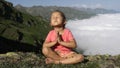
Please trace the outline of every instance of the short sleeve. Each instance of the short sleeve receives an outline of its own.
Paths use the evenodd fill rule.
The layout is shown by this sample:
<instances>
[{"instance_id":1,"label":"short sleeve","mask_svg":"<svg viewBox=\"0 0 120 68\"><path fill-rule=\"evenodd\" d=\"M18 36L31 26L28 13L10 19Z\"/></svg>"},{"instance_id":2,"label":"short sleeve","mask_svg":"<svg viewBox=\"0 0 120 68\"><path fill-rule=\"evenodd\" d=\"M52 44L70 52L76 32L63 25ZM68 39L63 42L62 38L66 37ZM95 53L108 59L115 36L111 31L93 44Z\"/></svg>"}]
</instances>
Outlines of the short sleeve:
<instances>
[{"instance_id":1,"label":"short sleeve","mask_svg":"<svg viewBox=\"0 0 120 68\"><path fill-rule=\"evenodd\" d=\"M68 31L68 39L69 41L74 39L73 35L71 31Z\"/></svg>"},{"instance_id":2,"label":"short sleeve","mask_svg":"<svg viewBox=\"0 0 120 68\"><path fill-rule=\"evenodd\" d=\"M50 42L51 41L50 36L51 38L51 31L50 31L47 36L45 40L45 41Z\"/></svg>"}]
</instances>

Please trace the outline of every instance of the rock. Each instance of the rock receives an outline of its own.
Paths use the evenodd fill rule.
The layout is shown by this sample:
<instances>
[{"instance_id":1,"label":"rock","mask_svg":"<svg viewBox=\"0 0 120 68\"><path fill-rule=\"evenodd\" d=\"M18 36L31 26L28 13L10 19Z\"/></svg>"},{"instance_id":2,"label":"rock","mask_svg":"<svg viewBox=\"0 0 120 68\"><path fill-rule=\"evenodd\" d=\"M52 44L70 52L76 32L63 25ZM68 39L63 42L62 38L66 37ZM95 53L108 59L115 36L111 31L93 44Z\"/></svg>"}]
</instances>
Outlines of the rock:
<instances>
[{"instance_id":1,"label":"rock","mask_svg":"<svg viewBox=\"0 0 120 68\"><path fill-rule=\"evenodd\" d=\"M6 56L10 58L16 59L20 59L22 57L20 55L14 52L9 52L5 54L7 55Z\"/></svg>"},{"instance_id":2,"label":"rock","mask_svg":"<svg viewBox=\"0 0 120 68\"><path fill-rule=\"evenodd\" d=\"M14 52L9 52L5 54L8 56L18 56L18 54Z\"/></svg>"}]
</instances>

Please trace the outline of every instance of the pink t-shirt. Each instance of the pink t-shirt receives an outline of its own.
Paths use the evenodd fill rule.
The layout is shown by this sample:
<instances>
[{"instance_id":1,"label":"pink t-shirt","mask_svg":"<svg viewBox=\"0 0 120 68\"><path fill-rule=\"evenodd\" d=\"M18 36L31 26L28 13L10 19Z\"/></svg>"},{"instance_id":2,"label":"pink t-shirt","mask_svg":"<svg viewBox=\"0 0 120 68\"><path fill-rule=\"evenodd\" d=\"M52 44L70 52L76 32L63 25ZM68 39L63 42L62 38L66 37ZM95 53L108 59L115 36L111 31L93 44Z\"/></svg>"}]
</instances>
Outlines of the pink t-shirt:
<instances>
[{"instance_id":1,"label":"pink t-shirt","mask_svg":"<svg viewBox=\"0 0 120 68\"><path fill-rule=\"evenodd\" d=\"M59 44L56 44L56 45L52 47L54 51L55 51L59 52L60 56L62 56L71 52L71 49L66 47ZM64 42L68 42L74 39L74 38L70 30L68 29L64 29L64 31L62 35L62 39ZM46 39L47 42L52 42L56 40L57 39L57 35L55 31L56 30L51 30L48 34L47 38Z\"/></svg>"}]
</instances>

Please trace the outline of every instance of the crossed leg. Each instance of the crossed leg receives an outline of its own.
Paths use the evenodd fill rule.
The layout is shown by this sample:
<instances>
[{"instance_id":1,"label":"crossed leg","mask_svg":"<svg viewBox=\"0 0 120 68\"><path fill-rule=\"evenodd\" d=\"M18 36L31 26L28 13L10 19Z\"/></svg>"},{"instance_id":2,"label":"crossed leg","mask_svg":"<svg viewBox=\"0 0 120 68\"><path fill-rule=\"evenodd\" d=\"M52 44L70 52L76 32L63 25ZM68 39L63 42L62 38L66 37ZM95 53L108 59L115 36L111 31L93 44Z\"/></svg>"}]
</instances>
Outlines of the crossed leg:
<instances>
[{"instance_id":1,"label":"crossed leg","mask_svg":"<svg viewBox=\"0 0 120 68\"><path fill-rule=\"evenodd\" d=\"M59 64L59 63L64 64L73 64L83 61L84 57L83 55L75 53L71 53L71 54L64 58L65 57L61 57L55 52L50 48L44 47L42 51L45 56L47 57L45 61L46 61L46 64L52 63Z\"/></svg>"},{"instance_id":2,"label":"crossed leg","mask_svg":"<svg viewBox=\"0 0 120 68\"><path fill-rule=\"evenodd\" d=\"M58 61L61 63L64 64L73 64L83 61L84 57L83 55L75 53L70 54L69 57L68 55L66 59ZM56 60L56 62L57 62L57 61Z\"/></svg>"}]
</instances>

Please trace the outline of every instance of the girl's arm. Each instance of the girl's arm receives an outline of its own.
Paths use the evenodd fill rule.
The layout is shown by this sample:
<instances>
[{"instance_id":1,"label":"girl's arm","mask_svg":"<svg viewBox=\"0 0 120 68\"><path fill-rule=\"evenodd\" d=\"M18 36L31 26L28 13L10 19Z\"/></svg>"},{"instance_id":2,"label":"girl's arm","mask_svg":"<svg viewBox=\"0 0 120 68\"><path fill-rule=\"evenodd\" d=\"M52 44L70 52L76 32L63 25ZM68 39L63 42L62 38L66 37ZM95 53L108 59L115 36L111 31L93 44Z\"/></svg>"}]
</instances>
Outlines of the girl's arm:
<instances>
[{"instance_id":1,"label":"girl's arm","mask_svg":"<svg viewBox=\"0 0 120 68\"><path fill-rule=\"evenodd\" d=\"M46 40L43 44L43 47L51 47L55 45L56 43L57 45L57 41L51 42L46 42Z\"/></svg>"},{"instance_id":2,"label":"girl's arm","mask_svg":"<svg viewBox=\"0 0 120 68\"><path fill-rule=\"evenodd\" d=\"M76 43L74 39L68 42L65 42L58 39L58 43L66 47L71 48L76 48L76 46L77 48Z\"/></svg>"}]
</instances>

